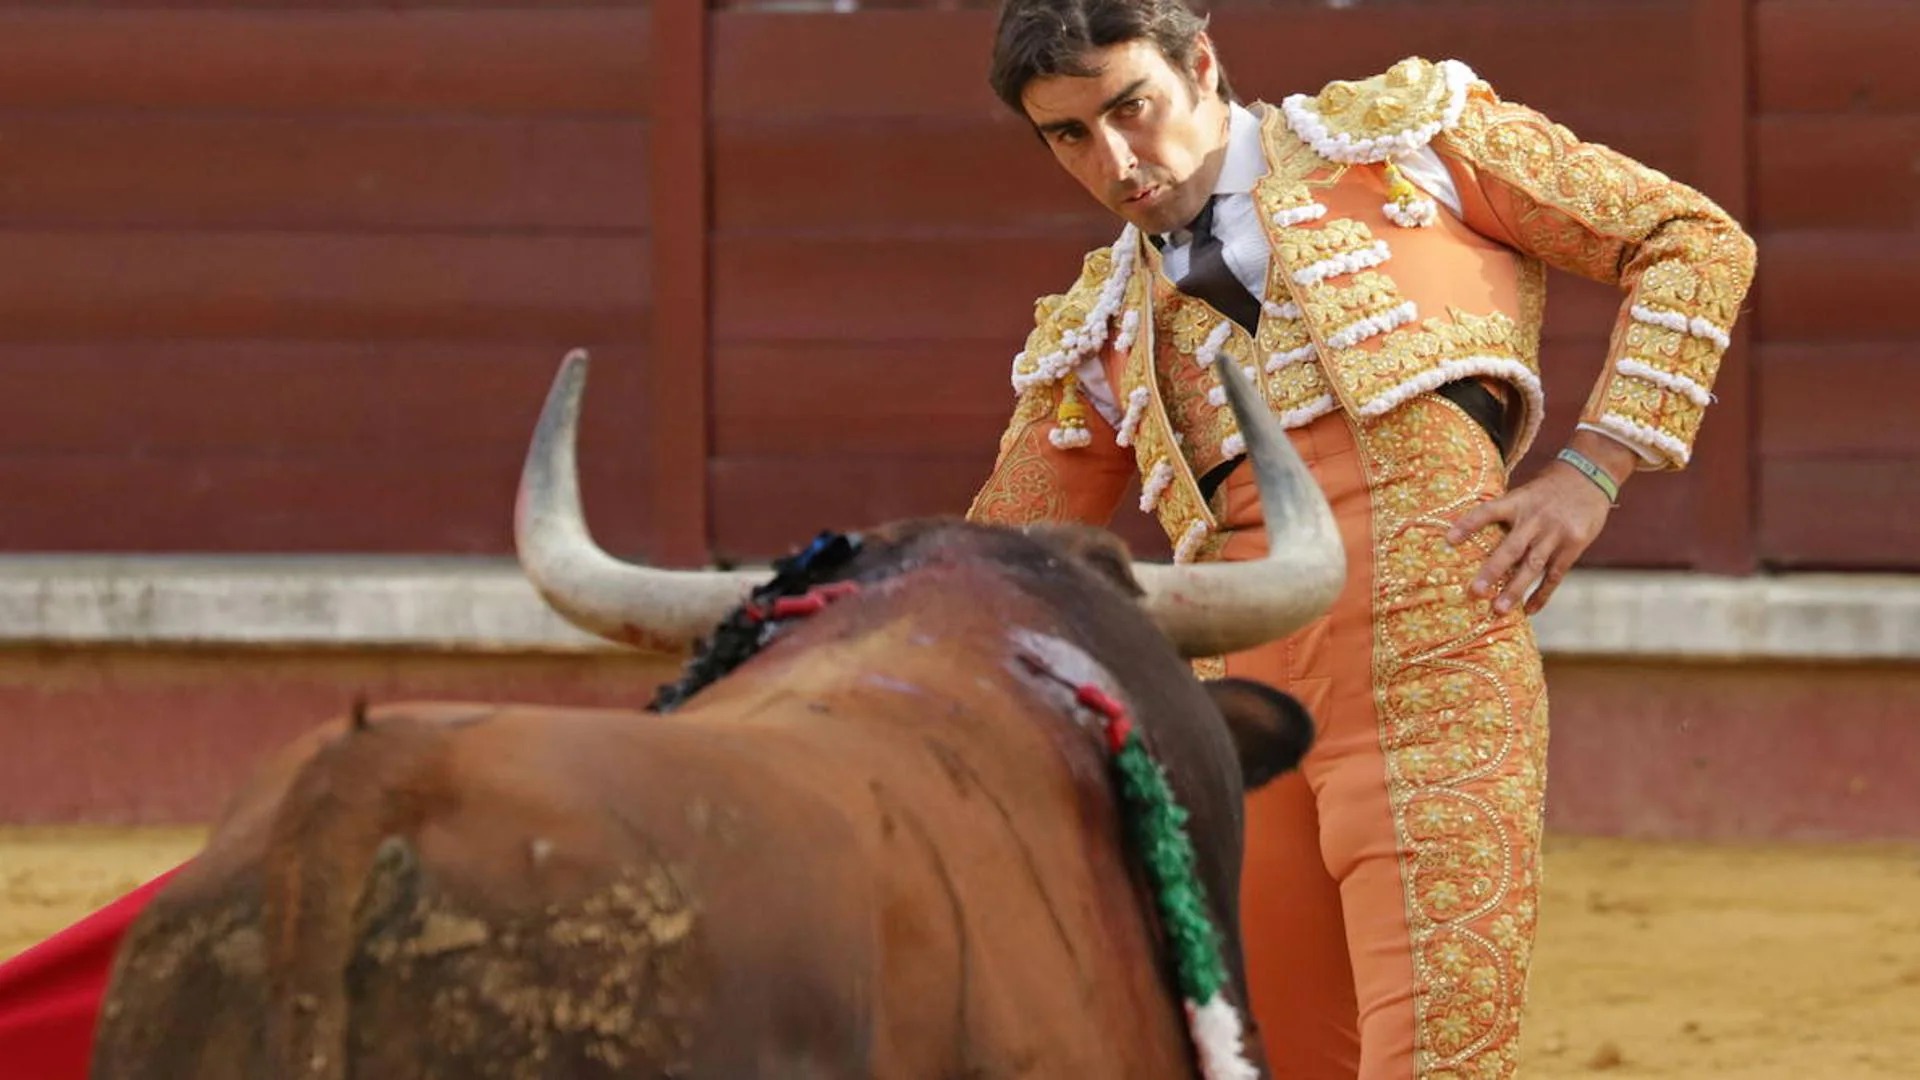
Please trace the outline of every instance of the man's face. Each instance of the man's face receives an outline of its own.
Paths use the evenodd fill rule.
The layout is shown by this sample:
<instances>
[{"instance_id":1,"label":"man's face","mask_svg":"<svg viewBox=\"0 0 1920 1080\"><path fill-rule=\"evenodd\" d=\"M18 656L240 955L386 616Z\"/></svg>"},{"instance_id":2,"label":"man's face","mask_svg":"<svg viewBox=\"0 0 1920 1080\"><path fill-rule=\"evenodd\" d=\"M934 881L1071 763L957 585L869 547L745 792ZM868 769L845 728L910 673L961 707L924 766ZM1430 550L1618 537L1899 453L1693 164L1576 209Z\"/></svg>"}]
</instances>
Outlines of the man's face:
<instances>
[{"instance_id":1,"label":"man's face","mask_svg":"<svg viewBox=\"0 0 1920 1080\"><path fill-rule=\"evenodd\" d=\"M1095 50L1085 59L1096 73L1090 77L1046 76L1031 81L1022 95L1025 111L1064 168L1103 205L1147 233L1170 232L1187 224L1204 205L1221 170L1228 133L1229 109L1217 94L1218 72L1208 38L1200 36L1192 79L1171 65L1151 41L1137 40Z\"/></svg>"}]
</instances>

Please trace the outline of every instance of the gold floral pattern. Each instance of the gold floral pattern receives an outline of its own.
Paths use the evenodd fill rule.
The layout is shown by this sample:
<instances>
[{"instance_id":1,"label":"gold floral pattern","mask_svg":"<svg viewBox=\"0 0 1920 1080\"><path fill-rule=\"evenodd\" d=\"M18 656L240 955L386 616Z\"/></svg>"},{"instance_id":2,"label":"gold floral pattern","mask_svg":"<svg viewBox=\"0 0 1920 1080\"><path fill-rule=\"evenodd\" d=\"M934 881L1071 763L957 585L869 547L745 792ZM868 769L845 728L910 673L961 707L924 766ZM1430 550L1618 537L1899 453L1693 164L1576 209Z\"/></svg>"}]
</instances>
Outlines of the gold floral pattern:
<instances>
[{"instance_id":1,"label":"gold floral pattern","mask_svg":"<svg viewBox=\"0 0 1920 1080\"><path fill-rule=\"evenodd\" d=\"M1273 247L1285 264L1301 268L1370 248L1379 240L1363 222L1348 218L1330 220L1320 228L1291 227L1279 230Z\"/></svg>"},{"instance_id":2,"label":"gold floral pattern","mask_svg":"<svg viewBox=\"0 0 1920 1080\"><path fill-rule=\"evenodd\" d=\"M1545 683L1529 623L1518 611L1496 618L1465 591L1498 537L1490 528L1457 549L1443 539L1451 517L1504 491L1504 468L1489 443L1457 408L1442 400L1422 398L1356 430L1375 498L1375 694L1388 773L1388 794L1401 852L1415 973L1418 1077L1499 1078L1512 1077L1536 915L1547 745Z\"/></svg>"},{"instance_id":3,"label":"gold floral pattern","mask_svg":"<svg viewBox=\"0 0 1920 1080\"><path fill-rule=\"evenodd\" d=\"M1320 338L1336 350L1343 350L1345 346L1377 335L1358 330L1367 320L1384 318L1407 302L1388 274L1368 270L1345 277L1346 285L1320 284L1305 289L1303 306L1308 318L1320 332Z\"/></svg>"},{"instance_id":4,"label":"gold floral pattern","mask_svg":"<svg viewBox=\"0 0 1920 1080\"><path fill-rule=\"evenodd\" d=\"M1047 445L1046 436L1037 429L1051 420L1061 397L1059 384L1042 384L1021 393L1012 419L1002 438L995 468L973 501L967 515L971 520L1010 525L1021 525L1065 519L1067 501L1064 487L1042 448Z\"/></svg>"}]
</instances>

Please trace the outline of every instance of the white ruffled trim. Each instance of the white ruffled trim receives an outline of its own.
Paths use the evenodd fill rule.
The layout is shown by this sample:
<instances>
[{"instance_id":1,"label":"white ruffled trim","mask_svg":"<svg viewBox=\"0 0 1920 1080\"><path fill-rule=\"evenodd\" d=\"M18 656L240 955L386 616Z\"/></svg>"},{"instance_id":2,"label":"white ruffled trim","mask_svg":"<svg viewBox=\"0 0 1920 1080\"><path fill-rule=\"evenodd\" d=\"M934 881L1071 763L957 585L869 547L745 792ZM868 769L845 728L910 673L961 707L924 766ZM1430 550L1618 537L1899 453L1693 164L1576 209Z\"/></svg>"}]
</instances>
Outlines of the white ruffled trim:
<instances>
[{"instance_id":1,"label":"white ruffled trim","mask_svg":"<svg viewBox=\"0 0 1920 1080\"><path fill-rule=\"evenodd\" d=\"M1730 347L1731 341L1727 331L1704 318L1697 316L1690 318L1680 312L1649 307L1635 303L1630 310L1633 318L1637 321L1711 341L1723 350Z\"/></svg>"},{"instance_id":2,"label":"white ruffled trim","mask_svg":"<svg viewBox=\"0 0 1920 1080\"><path fill-rule=\"evenodd\" d=\"M1244 436L1237 432L1224 438L1221 443L1221 453L1223 458L1230 459L1240 456L1246 452L1246 445Z\"/></svg>"},{"instance_id":3,"label":"white ruffled trim","mask_svg":"<svg viewBox=\"0 0 1920 1080\"><path fill-rule=\"evenodd\" d=\"M1419 316L1414 302L1407 301L1379 314L1362 319L1341 329L1327 338L1327 344L1333 349L1343 349L1375 336L1385 333L1414 321Z\"/></svg>"},{"instance_id":4,"label":"white ruffled trim","mask_svg":"<svg viewBox=\"0 0 1920 1080\"><path fill-rule=\"evenodd\" d=\"M1129 309L1122 318L1121 330L1114 343L1116 350L1124 352L1130 349L1136 336L1140 321L1138 309Z\"/></svg>"},{"instance_id":5,"label":"white ruffled trim","mask_svg":"<svg viewBox=\"0 0 1920 1080\"><path fill-rule=\"evenodd\" d=\"M1689 320L1689 332L1694 336L1712 341L1723 350L1730 347L1731 341L1729 333L1702 317L1696 316Z\"/></svg>"},{"instance_id":6,"label":"white ruffled trim","mask_svg":"<svg viewBox=\"0 0 1920 1080\"><path fill-rule=\"evenodd\" d=\"M1156 461L1147 480L1142 487L1139 502L1139 509L1144 513L1151 513L1161 497L1171 484L1174 476L1173 469L1163 457Z\"/></svg>"},{"instance_id":7,"label":"white ruffled trim","mask_svg":"<svg viewBox=\"0 0 1920 1080\"><path fill-rule=\"evenodd\" d=\"M1231 320L1222 320L1195 351L1194 358L1197 366L1205 368L1210 367L1231 335L1233 324Z\"/></svg>"},{"instance_id":8,"label":"white ruffled trim","mask_svg":"<svg viewBox=\"0 0 1920 1080\"><path fill-rule=\"evenodd\" d=\"M1447 98L1440 119L1390 135L1357 140L1347 133L1332 133L1319 114L1315 97L1303 94L1290 95L1283 100L1281 108L1289 128L1323 158L1343 164L1373 164L1426 146L1435 136L1457 124L1466 104L1468 88L1478 77L1467 65L1456 60L1443 60L1438 64L1446 83Z\"/></svg>"},{"instance_id":9,"label":"white ruffled trim","mask_svg":"<svg viewBox=\"0 0 1920 1080\"><path fill-rule=\"evenodd\" d=\"M1068 428L1056 426L1049 432L1049 441L1058 449L1075 449L1087 446L1091 441L1091 432L1085 428Z\"/></svg>"},{"instance_id":10,"label":"white ruffled trim","mask_svg":"<svg viewBox=\"0 0 1920 1080\"><path fill-rule=\"evenodd\" d=\"M1276 227L1284 228L1319 219L1329 211L1323 203L1311 202L1303 205L1284 209L1275 212L1272 217L1273 222Z\"/></svg>"},{"instance_id":11,"label":"white ruffled trim","mask_svg":"<svg viewBox=\"0 0 1920 1080\"><path fill-rule=\"evenodd\" d=\"M1690 457L1686 445L1676 437L1615 413L1604 413L1595 425L1638 450L1643 449L1662 455L1680 465L1685 465Z\"/></svg>"},{"instance_id":12,"label":"white ruffled trim","mask_svg":"<svg viewBox=\"0 0 1920 1080\"><path fill-rule=\"evenodd\" d=\"M1116 442L1119 446L1127 447L1132 445L1150 398L1150 391L1145 387L1136 387L1128 396L1128 407L1116 432Z\"/></svg>"},{"instance_id":13,"label":"white ruffled trim","mask_svg":"<svg viewBox=\"0 0 1920 1080\"><path fill-rule=\"evenodd\" d=\"M1407 228L1417 228L1429 226L1438 219L1438 206L1432 198L1417 197L1404 202L1390 201L1383 205L1382 210L1385 216L1396 225Z\"/></svg>"},{"instance_id":14,"label":"white ruffled trim","mask_svg":"<svg viewBox=\"0 0 1920 1080\"><path fill-rule=\"evenodd\" d=\"M1356 411L1358 415L1369 418L1381 416L1420 395L1462 378L1481 376L1494 377L1518 386L1527 401L1530 416L1537 422L1544 412L1544 392L1537 377L1521 362L1508 357L1488 356L1471 356L1447 361L1399 384L1378 396L1360 405Z\"/></svg>"},{"instance_id":15,"label":"white ruffled trim","mask_svg":"<svg viewBox=\"0 0 1920 1080\"><path fill-rule=\"evenodd\" d=\"M1259 1073L1245 1055L1243 1023L1239 1011L1217 992L1204 1005L1196 1006L1190 1001L1185 1003L1191 1035L1195 1045L1203 1080L1259 1080Z\"/></svg>"},{"instance_id":16,"label":"white ruffled trim","mask_svg":"<svg viewBox=\"0 0 1920 1080\"><path fill-rule=\"evenodd\" d=\"M1265 370L1269 373L1274 373L1297 363L1312 359L1317 355L1316 347L1310 343L1297 349L1271 354L1265 365Z\"/></svg>"},{"instance_id":17,"label":"white ruffled trim","mask_svg":"<svg viewBox=\"0 0 1920 1080\"><path fill-rule=\"evenodd\" d=\"M1335 411L1337 407L1337 401L1330 393L1313 400L1304 405L1280 413L1276 418L1282 429L1290 429L1302 426Z\"/></svg>"},{"instance_id":18,"label":"white ruffled trim","mask_svg":"<svg viewBox=\"0 0 1920 1080\"><path fill-rule=\"evenodd\" d=\"M1293 300L1277 303L1270 301L1263 302L1263 312L1267 315L1290 320L1296 320L1302 317L1303 311Z\"/></svg>"},{"instance_id":19,"label":"white ruffled trim","mask_svg":"<svg viewBox=\"0 0 1920 1080\"><path fill-rule=\"evenodd\" d=\"M1616 362L1616 369L1620 374L1639 378L1655 384L1668 391L1679 394L1697 406L1705 409L1715 398L1707 389L1691 378L1659 369L1644 361L1629 357Z\"/></svg>"},{"instance_id":20,"label":"white ruffled trim","mask_svg":"<svg viewBox=\"0 0 1920 1080\"><path fill-rule=\"evenodd\" d=\"M1018 370L1027 356L1024 350L1014 358L1012 381L1015 394L1023 393L1032 387L1057 381L1078 365L1083 358L1095 353L1105 344L1110 322L1121 306L1134 265L1134 253L1137 247L1137 230L1129 223L1110 249L1113 260L1107 279L1102 283L1099 297L1079 327L1064 333L1059 348L1039 359L1033 372L1023 374Z\"/></svg>"},{"instance_id":21,"label":"white ruffled trim","mask_svg":"<svg viewBox=\"0 0 1920 1080\"><path fill-rule=\"evenodd\" d=\"M1225 407L1227 403L1227 392L1225 386L1217 383L1209 389L1207 399L1210 405L1217 407ZM1259 373L1253 366L1245 366L1241 368L1249 382L1257 386Z\"/></svg>"},{"instance_id":22,"label":"white ruffled trim","mask_svg":"<svg viewBox=\"0 0 1920 1080\"><path fill-rule=\"evenodd\" d=\"M1303 286L1312 286L1330 277L1353 273L1383 264L1391 258L1391 249L1385 241L1378 241L1366 247L1342 253L1310 264L1295 271L1292 276L1294 281Z\"/></svg>"},{"instance_id":23,"label":"white ruffled trim","mask_svg":"<svg viewBox=\"0 0 1920 1080\"><path fill-rule=\"evenodd\" d=\"M1189 524L1173 550L1173 562L1178 564L1191 562L1196 551L1209 535L1209 527L1204 519L1194 519Z\"/></svg>"}]
</instances>

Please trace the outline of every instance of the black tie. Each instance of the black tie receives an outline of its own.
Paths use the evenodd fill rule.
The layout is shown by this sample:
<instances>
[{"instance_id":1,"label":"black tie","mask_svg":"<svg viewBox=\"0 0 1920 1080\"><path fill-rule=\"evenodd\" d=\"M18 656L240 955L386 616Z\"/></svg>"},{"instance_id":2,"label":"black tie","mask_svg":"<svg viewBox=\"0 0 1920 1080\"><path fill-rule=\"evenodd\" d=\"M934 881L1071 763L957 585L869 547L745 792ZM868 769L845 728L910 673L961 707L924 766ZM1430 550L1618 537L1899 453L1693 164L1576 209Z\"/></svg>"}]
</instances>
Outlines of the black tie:
<instances>
[{"instance_id":1,"label":"black tie","mask_svg":"<svg viewBox=\"0 0 1920 1080\"><path fill-rule=\"evenodd\" d=\"M1261 305L1225 262L1221 241L1211 230L1216 196L1210 198L1190 227L1192 233L1188 273L1176 284L1186 294L1205 301L1252 333L1256 331Z\"/></svg>"}]
</instances>

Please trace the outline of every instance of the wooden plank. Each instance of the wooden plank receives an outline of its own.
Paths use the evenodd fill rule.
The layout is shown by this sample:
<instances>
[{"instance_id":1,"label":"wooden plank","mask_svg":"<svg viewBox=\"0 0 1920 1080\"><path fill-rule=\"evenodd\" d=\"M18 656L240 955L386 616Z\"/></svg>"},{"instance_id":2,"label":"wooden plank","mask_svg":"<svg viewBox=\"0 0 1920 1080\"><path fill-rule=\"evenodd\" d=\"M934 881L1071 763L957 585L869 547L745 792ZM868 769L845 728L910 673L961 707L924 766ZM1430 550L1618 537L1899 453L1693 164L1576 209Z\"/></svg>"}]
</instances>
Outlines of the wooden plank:
<instances>
[{"instance_id":1,"label":"wooden plank","mask_svg":"<svg viewBox=\"0 0 1920 1080\"><path fill-rule=\"evenodd\" d=\"M673 105L657 113L650 150L653 170L649 211L655 228L650 299L655 314L652 362L645 370L641 396L630 404L639 411L635 445L647 464L642 491L645 502L674 509L674 514L652 517L645 547L650 562L688 567L707 563L710 537L706 464L708 449L710 300L708 97L709 89L708 16L703 4L662 4L654 26L656 48L650 87L653 99Z\"/></svg>"},{"instance_id":2,"label":"wooden plank","mask_svg":"<svg viewBox=\"0 0 1920 1080\"><path fill-rule=\"evenodd\" d=\"M1751 463L1750 320L1740 320L1731 330L1732 343L1722 356L1712 389L1717 398L1712 423L1703 423L1695 441L1689 470L1695 474L1685 520L1690 536L1694 569L1720 574L1744 574L1756 568L1756 554L1752 540L1754 479ZM1697 77L1692 114L1698 158L1686 179L1714 199L1737 221L1746 221L1750 179L1747 91L1750 80L1747 46L1750 37L1748 0L1697 0L1693 7L1691 72Z\"/></svg>"},{"instance_id":3,"label":"wooden plank","mask_svg":"<svg viewBox=\"0 0 1920 1080\"><path fill-rule=\"evenodd\" d=\"M852 125L843 121L721 122L714 131L714 223L722 233L758 232L916 235L960 228L1007 231L1077 229L1117 234L1118 221L1073 182L1032 135L1000 124L956 118L876 119ZM1626 133L1653 160L1686 172L1695 158L1694 132L1669 121L1650 134L1643 116L1611 111L1600 132L1582 131L1589 137L1611 142L1610 132Z\"/></svg>"},{"instance_id":4,"label":"wooden plank","mask_svg":"<svg viewBox=\"0 0 1920 1080\"><path fill-rule=\"evenodd\" d=\"M1884 229L1920 231L1920 189L1916 188L1913 162L1920 160L1920 111L1906 113L1765 115L1754 118L1755 171L1755 223L1762 229ZM1845 193L1835 191L1835 174L1846 175Z\"/></svg>"},{"instance_id":5,"label":"wooden plank","mask_svg":"<svg viewBox=\"0 0 1920 1080\"><path fill-rule=\"evenodd\" d=\"M975 454L992 451L1015 402L1007 375L1017 340L1005 350L978 343L934 340L901 345L850 342L725 344L715 350L713 372L713 453L720 457L796 454Z\"/></svg>"},{"instance_id":6,"label":"wooden plank","mask_svg":"<svg viewBox=\"0 0 1920 1080\"><path fill-rule=\"evenodd\" d=\"M502 555L510 553L514 497L523 451L501 447L491 452L319 458L196 455L170 458L97 455L0 457L0 551L272 553L409 553ZM582 486L595 535L612 550L629 549L653 522L645 504L630 497L640 477L640 467L602 454L582 464Z\"/></svg>"},{"instance_id":7,"label":"wooden plank","mask_svg":"<svg viewBox=\"0 0 1920 1080\"><path fill-rule=\"evenodd\" d=\"M517 113L562 111L638 115L647 111L650 13L633 9L387 10L124 10L70 6L56 10L0 10L0 106L56 108L221 108L255 112L375 110Z\"/></svg>"},{"instance_id":8,"label":"wooden plank","mask_svg":"<svg viewBox=\"0 0 1920 1080\"><path fill-rule=\"evenodd\" d=\"M838 454L716 458L711 464L715 553L723 559L761 559L785 554L823 529L858 530L903 517L963 513L992 466L992 446L970 454L867 457Z\"/></svg>"},{"instance_id":9,"label":"wooden plank","mask_svg":"<svg viewBox=\"0 0 1920 1080\"><path fill-rule=\"evenodd\" d=\"M647 124L631 118L542 116L430 117L421 116L268 118L255 115L163 112L50 114L0 112L0 222L13 227L305 229L638 229L646 225Z\"/></svg>"},{"instance_id":10,"label":"wooden plank","mask_svg":"<svg viewBox=\"0 0 1920 1080\"><path fill-rule=\"evenodd\" d=\"M714 226L719 232L889 231L966 227L991 230L1050 230L1062 228L1118 234L1118 221L1066 175L1043 145L1025 131L981 121L924 119L905 121L885 119L853 125L833 121L763 124L739 120L717 123L714 130Z\"/></svg>"},{"instance_id":11,"label":"wooden plank","mask_svg":"<svg viewBox=\"0 0 1920 1080\"><path fill-rule=\"evenodd\" d=\"M1756 451L1764 461L1807 457L1909 457L1920 461L1920 426L1912 422L1913 402L1920 397L1920 342L1888 343L1764 343L1758 349L1759 383Z\"/></svg>"},{"instance_id":12,"label":"wooden plank","mask_svg":"<svg viewBox=\"0 0 1920 1080\"><path fill-rule=\"evenodd\" d=\"M0 346L0 456L90 455L181 458L251 455L267 458L316 458L518 452L528 438L559 358L572 341L556 340L538 344L448 344L413 342L145 342L123 345ZM580 456L631 461L623 442L631 421L619 404L595 393L584 407ZM638 367L645 348L638 342L595 344L596 368Z\"/></svg>"},{"instance_id":13,"label":"wooden plank","mask_svg":"<svg viewBox=\"0 0 1920 1080\"><path fill-rule=\"evenodd\" d=\"M1913 283L1920 280L1920 248L1911 233L1795 231L1764 234L1758 241L1761 252L1760 286L1756 289L1759 319L1769 342L1905 340L1920 337L1920 305L1913 302Z\"/></svg>"},{"instance_id":14,"label":"wooden plank","mask_svg":"<svg viewBox=\"0 0 1920 1080\"><path fill-rule=\"evenodd\" d=\"M1764 461L1759 489L1758 542L1763 559L1773 566L1816 569L1920 571L1920 517L1910 510L1920 502L1920 455L1865 458L1841 457L1799 457Z\"/></svg>"},{"instance_id":15,"label":"wooden plank","mask_svg":"<svg viewBox=\"0 0 1920 1080\"><path fill-rule=\"evenodd\" d=\"M1920 111L1920 66L1913 63L1913 44L1920 39L1920 6L1909 0L1757 0L1754 8L1756 100L1759 112L1801 111L1904 112Z\"/></svg>"},{"instance_id":16,"label":"wooden plank","mask_svg":"<svg viewBox=\"0 0 1920 1080\"><path fill-rule=\"evenodd\" d=\"M629 340L643 335L648 293L648 244L637 234L607 237L391 235L0 232L0 340L112 341L162 338L374 340L529 341L568 339Z\"/></svg>"},{"instance_id":17,"label":"wooden plank","mask_svg":"<svg viewBox=\"0 0 1920 1080\"><path fill-rule=\"evenodd\" d=\"M1664 0L1578 0L1547 5L1507 3L1264 10L1226 6L1214 12L1212 25L1237 91L1245 99L1314 90L1330 79L1368 76L1409 54L1481 60L1498 41L1497 66L1481 72L1512 94L1569 105L1598 98L1651 119L1672 106L1674 73L1685 72L1691 46L1685 34L1674 34L1675 5ZM865 11L854 14L761 13L724 9L715 13L714 113L718 119L947 116L982 117L1025 131L987 86L983 74L991 49L994 11ZM1286 65L1260 65L1256 57L1288 56ZM1583 44L1576 56L1563 47L1574 38Z\"/></svg>"},{"instance_id":18,"label":"wooden plank","mask_svg":"<svg viewBox=\"0 0 1920 1080\"><path fill-rule=\"evenodd\" d=\"M196 9L295 13L317 11L408 11L522 9L529 6L526 0L193 0ZM181 6L177 0L84 0L88 8L115 11L175 10ZM545 6L554 9L625 9L646 10L654 0L557 0ZM81 6L70 0L7 0L7 9L56 10Z\"/></svg>"},{"instance_id":19,"label":"wooden plank","mask_svg":"<svg viewBox=\"0 0 1920 1080\"><path fill-rule=\"evenodd\" d=\"M206 827L264 761L327 718L340 715L360 696L378 705L399 701L445 700L634 708L656 686L679 677L681 658L635 651L546 653L105 647L10 649L0 654L0 714L7 717L7 752L0 755L0 819L9 825L103 823L149 826L166 822ZM133 884L102 877L103 898L120 895ZM156 871L167 866L167 848L142 849ZM44 932L52 933L68 920L48 907ZM0 950L22 926L10 916ZM9 879L20 881L23 867L8 863ZM195 845L175 848L185 857Z\"/></svg>"}]
</instances>

